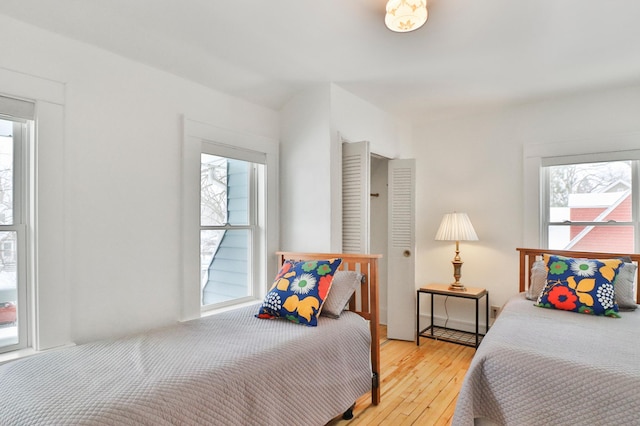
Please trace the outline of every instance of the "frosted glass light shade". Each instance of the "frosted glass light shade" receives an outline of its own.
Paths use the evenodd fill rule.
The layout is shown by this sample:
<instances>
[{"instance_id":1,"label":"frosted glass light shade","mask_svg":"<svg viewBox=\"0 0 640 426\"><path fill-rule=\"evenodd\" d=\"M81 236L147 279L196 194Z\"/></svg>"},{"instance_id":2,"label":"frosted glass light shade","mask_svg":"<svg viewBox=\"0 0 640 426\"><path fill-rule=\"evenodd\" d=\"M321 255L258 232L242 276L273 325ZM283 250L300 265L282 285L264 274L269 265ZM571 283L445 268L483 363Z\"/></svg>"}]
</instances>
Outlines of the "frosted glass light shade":
<instances>
[{"instance_id":1,"label":"frosted glass light shade","mask_svg":"<svg viewBox=\"0 0 640 426\"><path fill-rule=\"evenodd\" d=\"M428 15L426 4L426 0L389 0L386 7L385 25L391 30L395 32L407 32L415 30L419 28L427 21Z\"/></svg>"},{"instance_id":2,"label":"frosted glass light shade","mask_svg":"<svg viewBox=\"0 0 640 426\"><path fill-rule=\"evenodd\" d=\"M445 214L436 235L435 240L452 241L475 241L479 239L468 216L466 213L459 213L455 212Z\"/></svg>"}]
</instances>

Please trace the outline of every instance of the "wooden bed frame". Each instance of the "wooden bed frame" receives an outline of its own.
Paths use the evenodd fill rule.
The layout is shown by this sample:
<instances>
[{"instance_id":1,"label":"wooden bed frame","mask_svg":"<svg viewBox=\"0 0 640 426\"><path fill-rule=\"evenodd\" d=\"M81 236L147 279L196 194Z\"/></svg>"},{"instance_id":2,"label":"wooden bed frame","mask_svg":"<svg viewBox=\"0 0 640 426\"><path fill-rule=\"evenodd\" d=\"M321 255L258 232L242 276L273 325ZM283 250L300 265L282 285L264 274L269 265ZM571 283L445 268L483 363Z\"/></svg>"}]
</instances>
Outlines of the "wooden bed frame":
<instances>
[{"instance_id":1,"label":"wooden bed frame","mask_svg":"<svg viewBox=\"0 0 640 426\"><path fill-rule=\"evenodd\" d=\"M565 250L536 249L522 248L515 249L520 252L520 267L519 290L521 292L526 291L530 282L531 266L538 256L545 254L559 255L561 256L579 258L589 258L593 259L629 257L635 264L640 264L640 254L605 253L601 252L571 251ZM640 266L636 271L636 290L640 284ZM636 291L636 297L636 303L640 304L640 291Z\"/></svg>"},{"instance_id":2,"label":"wooden bed frame","mask_svg":"<svg viewBox=\"0 0 640 426\"><path fill-rule=\"evenodd\" d=\"M361 254L323 253L276 252L279 266L286 260L318 260L334 258L339 258L343 260L338 270L357 271L365 276L360 287L352 297L349 303L349 309L369 321L371 333L371 349L372 379L371 399L373 405L378 405L380 401L380 351L379 318L378 279L378 261L383 255Z\"/></svg>"}]
</instances>

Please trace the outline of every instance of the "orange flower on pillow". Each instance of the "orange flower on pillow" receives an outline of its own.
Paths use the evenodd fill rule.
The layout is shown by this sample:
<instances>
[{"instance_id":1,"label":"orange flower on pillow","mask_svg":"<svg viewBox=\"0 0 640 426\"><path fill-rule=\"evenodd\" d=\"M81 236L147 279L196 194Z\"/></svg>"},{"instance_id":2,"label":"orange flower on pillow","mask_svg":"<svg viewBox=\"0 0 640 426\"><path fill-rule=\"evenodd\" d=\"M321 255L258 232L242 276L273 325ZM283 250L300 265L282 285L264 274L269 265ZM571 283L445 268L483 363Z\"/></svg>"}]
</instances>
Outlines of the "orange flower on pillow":
<instances>
[{"instance_id":1,"label":"orange flower on pillow","mask_svg":"<svg viewBox=\"0 0 640 426\"><path fill-rule=\"evenodd\" d=\"M319 295L321 299L325 300L329 291L331 287L333 276L334 275L325 275L320 278L318 288Z\"/></svg>"},{"instance_id":2,"label":"orange flower on pillow","mask_svg":"<svg viewBox=\"0 0 640 426\"><path fill-rule=\"evenodd\" d=\"M296 312L297 310L298 315L304 318L309 322L311 318L314 313L314 309L319 309L319 304L318 300L314 297L307 297L301 300L299 299L297 295L291 295L285 302L283 306L287 311L292 312Z\"/></svg>"},{"instance_id":3,"label":"orange flower on pillow","mask_svg":"<svg viewBox=\"0 0 640 426\"><path fill-rule=\"evenodd\" d=\"M576 281L574 276L568 276L567 281L569 287L576 291L576 295L581 303L590 306L594 306L594 300L590 293L595 287L596 282L594 278L585 278L577 282Z\"/></svg>"},{"instance_id":4,"label":"orange flower on pillow","mask_svg":"<svg viewBox=\"0 0 640 426\"><path fill-rule=\"evenodd\" d=\"M601 260L601 262L605 264L599 270L602 276L610 282L613 282L615 278L616 270L621 264L623 262L620 260L614 260L608 259L610 260Z\"/></svg>"},{"instance_id":5,"label":"orange flower on pillow","mask_svg":"<svg viewBox=\"0 0 640 426\"><path fill-rule=\"evenodd\" d=\"M283 274L282 273L281 277L276 279L270 290L270 291L276 288L283 291L287 289L289 287L290 281L289 283L289 278L293 277L297 274L294 272L291 272Z\"/></svg>"},{"instance_id":6,"label":"orange flower on pillow","mask_svg":"<svg viewBox=\"0 0 640 426\"><path fill-rule=\"evenodd\" d=\"M569 288L562 286L556 286L549 292L548 299L550 303L551 303L559 309L564 310L572 310L576 308L576 302L578 298Z\"/></svg>"}]
</instances>

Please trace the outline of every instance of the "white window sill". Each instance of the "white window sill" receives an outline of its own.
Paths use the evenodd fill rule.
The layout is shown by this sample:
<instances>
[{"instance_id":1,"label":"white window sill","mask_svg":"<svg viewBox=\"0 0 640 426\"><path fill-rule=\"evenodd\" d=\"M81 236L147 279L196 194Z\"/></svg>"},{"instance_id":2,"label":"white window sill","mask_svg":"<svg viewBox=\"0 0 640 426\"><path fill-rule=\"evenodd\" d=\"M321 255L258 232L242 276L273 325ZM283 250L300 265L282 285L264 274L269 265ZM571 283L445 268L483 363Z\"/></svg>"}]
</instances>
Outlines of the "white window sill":
<instances>
[{"instance_id":1,"label":"white window sill","mask_svg":"<svg viewBox=\"0 0 640 426\"><path fill-rule=\"evenodd\" d=\"M237 309L245 307L259 304L262 300L257 299L253 299L248 301L231 305L201 311L201 317L206 317L217 314Z\"/></svg>"},{"instance_id":2,"label":"white window sill","mask_svg":"<svg viewBox=\"0 0 640 426\"><path fill-rule=\"evenodd\" d=\"M38 351L32 348L28 348L22 349L0 354L0 365L8 362L26 358L32 356L48 352L70 347L75 346L75 344L69 344L55 348L42 351Z\"/></svg>"}]
</instances>

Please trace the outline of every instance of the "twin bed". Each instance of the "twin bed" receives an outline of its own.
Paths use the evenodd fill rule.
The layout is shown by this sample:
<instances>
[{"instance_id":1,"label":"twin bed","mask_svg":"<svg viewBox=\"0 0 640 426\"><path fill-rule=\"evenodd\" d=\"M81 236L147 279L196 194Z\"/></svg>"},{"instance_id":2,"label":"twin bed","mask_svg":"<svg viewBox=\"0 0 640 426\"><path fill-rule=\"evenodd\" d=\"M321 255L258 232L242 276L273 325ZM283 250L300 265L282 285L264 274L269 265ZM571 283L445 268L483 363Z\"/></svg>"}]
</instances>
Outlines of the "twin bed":
<instances>
[{"instance_id":1,"label":"twin bed","mask_svg":"<svg viewBox=\"0 0 640 426\"><path fill-rule=\"evenodd\" d=\"M518 249L520 253L520 293L507 302L495 323L482 341L469 368L458 399L453 421L454 426L481 424L516 425L520 426L548 424L559 425L592 424L640 424L640 310L619 312L620 318L611 318L534 306L534 301L524 298L528 287L532 285L531 270L535 259L545 254L557 255L573 258L604 259L617 259L623 257L637 265L640 259L638 255L531 249ZM635 270L635 302L640 302L640 294L637 290L639 270Z\"/></svg>"},{"instance_id":2,"label":"twin bed","mask_svg":"<svg viewBox=\"0 0 640 426\"><path fill-rule=\"evenodd\" d=\"M350 300L348 309L337 318L319 317L317 327L308 327L283 320L263 320L255 317L259 304L117 340L98 342L43 354L0 366L0 425L64 425L69 424L98 425L175 425L180 424L223 425L323 425L344 412L348 416L357 398L370 391L373 404L378 404L381 395L378 380L380 367L378 325L377 255L278 253L281 265L285 259L312 260L342 257L341 270L358 270L365 278Z\"/></svg>"}]
</instances>

